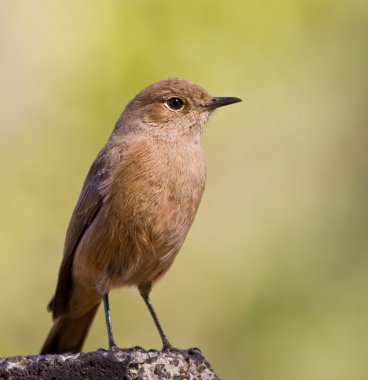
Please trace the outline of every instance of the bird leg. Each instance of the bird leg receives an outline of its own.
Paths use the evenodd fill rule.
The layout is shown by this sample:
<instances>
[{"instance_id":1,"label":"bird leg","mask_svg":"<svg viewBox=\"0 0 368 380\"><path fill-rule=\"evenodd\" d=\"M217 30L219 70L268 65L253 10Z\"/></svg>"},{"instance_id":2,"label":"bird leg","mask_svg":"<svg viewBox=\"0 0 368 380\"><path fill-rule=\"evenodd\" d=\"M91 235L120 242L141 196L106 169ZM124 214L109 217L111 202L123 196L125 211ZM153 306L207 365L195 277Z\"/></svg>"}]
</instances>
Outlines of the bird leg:
<instances>
[{"instance_id":1,"label":"bird leg","mask_svg":"<svg viewBox=\"0 0 368 380\"><path fill-rule=\"evenodd\" d=\"M104 308L106 324L107 326L108 340L109 348L110 350L116 347L117 347L114 340L113 336L111 318L109 304L108 293L107 293L103 295Z\"/></svg>"},{"instance_id":2,"label":"bird leg","mask_svg":"<svg viewBox=\"0 0 368 380\"><path fill-rule=\"evenodd\" d=\"M149 296L149 290L141 288L140 291L142 297L144 301L147 306L156 326L161 338L163 345L162 351L167 350L173 348L165 334L154 309L150 299Z\"/></svg>"}]
</instances>

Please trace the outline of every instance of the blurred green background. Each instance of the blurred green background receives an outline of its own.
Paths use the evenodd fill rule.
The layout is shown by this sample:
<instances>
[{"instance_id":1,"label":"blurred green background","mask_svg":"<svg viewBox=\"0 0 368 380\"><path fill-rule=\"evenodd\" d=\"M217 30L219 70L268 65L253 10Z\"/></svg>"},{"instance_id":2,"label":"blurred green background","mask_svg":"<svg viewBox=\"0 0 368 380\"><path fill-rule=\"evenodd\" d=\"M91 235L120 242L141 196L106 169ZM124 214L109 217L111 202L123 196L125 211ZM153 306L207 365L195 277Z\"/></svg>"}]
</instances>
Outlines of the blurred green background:
<instances>
[{"instance_id":1,"label":"blurred green background","mask_svg":"<svg viewBox=\"0 0 368 380\"><path fill-rule=\"evenodd\" d=\"M368 303L368 111L368 4L366 0L228 1L175 2L161 1L40 1L1 0L0 4L0 141L1 187L0 241L1 249L0 283L2 306L0 316L0 356L37 353L52 323L45 307L54 291L67 224L89 166L109 135L127 100L148 84L173 75L192 80L216 95L242 97L244 102L216 112L201 139L208 163L208 183L197 218L174 266L152 292L153 302L170 339L177 347L200 347L219 375L225 379L279 380L367 379ZM160 340L147 310L136 291L124 289L112 293L111 305L116 341L122 346L140 345L146 348L160 348ZM103 315L100 309L84 350L94 350L107 345Z\"/></svg>"}]
</instances>

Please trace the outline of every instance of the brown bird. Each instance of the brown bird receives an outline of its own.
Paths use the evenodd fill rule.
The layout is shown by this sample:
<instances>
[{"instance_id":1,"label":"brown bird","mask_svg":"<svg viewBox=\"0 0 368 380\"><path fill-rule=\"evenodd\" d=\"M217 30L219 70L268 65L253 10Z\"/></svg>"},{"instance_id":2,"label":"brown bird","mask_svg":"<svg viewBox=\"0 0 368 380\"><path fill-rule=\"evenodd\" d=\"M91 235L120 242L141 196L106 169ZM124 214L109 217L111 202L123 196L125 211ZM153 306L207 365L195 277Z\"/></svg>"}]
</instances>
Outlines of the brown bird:
<instances>
[{"instance_id":1,"label":"brown bird","mask_svg":"<svg viewBox=\"0 0 368 380\"><path fill-rule=\"evenodd\" d=\"M194 218L204 190L206 177L206 164L200 144L200 137L209 116L216 108L241 101L234 97L214 97L201 87L183 79L170 78L150 85L133 98L122 113L108 141L97 156L88 173L68 227L60 270L55 294L48 307L53 317L53 326L41 350L41 354L46 354L80 351L99 305L103 298L110 350L115 346L112 331L108 299L108 294L113 288L123 286L137 286L153 318L161 337L164 349L172 348L160 324L149 298L152 285L169 269L182 245Z\"/></svg>"}]
</instances>

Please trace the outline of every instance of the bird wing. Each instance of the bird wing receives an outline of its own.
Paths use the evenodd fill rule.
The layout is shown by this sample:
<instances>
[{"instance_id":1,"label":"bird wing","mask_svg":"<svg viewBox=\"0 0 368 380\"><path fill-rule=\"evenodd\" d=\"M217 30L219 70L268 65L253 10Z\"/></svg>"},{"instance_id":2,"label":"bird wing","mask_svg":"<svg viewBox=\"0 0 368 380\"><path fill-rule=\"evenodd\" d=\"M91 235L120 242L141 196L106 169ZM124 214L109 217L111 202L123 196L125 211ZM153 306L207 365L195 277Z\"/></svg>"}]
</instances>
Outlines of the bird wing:
<instances>
[{"instance_id":1,"label":"bird wing","mask_svg":"<svg viewBox=\"0 0 368 380\"><path fill-rule=\"evenodd\" d=\"M68 311L70 294L73 286L72 279L72 267L74 258L78 245L87 229L91 224L101 208L103 201L103 196L100 190L100 186L106 179L110 172L111 166L105 154L106 150L102 150L99 154L89 170L80 195L72 215L67 231L64 248L64 253L58 276L58 281L55 294L48 306L48 310L53 312L53 319Z\"/></svg>"}]
</instances>

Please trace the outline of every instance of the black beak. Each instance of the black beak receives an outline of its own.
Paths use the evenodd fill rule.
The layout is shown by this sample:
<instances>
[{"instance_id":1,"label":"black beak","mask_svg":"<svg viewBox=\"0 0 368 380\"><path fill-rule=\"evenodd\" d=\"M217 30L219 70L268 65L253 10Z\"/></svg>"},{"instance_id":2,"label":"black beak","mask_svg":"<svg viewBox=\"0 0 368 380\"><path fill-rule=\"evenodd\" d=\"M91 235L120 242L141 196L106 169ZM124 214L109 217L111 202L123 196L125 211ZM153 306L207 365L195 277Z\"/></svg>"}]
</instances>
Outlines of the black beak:
<instances>
[{"instance_id":1,"label":"black beak","mask_svg":"<svg viewBox=\"0 0 368 380\"><path fill-rule=\"evenodd\" d=\"M208 110L212 110L217 108L239 102L243 101L239 98L235 97L213 97L210 102L205 104L204 107L205 108Z\"/></svg>"}]
</instances>

